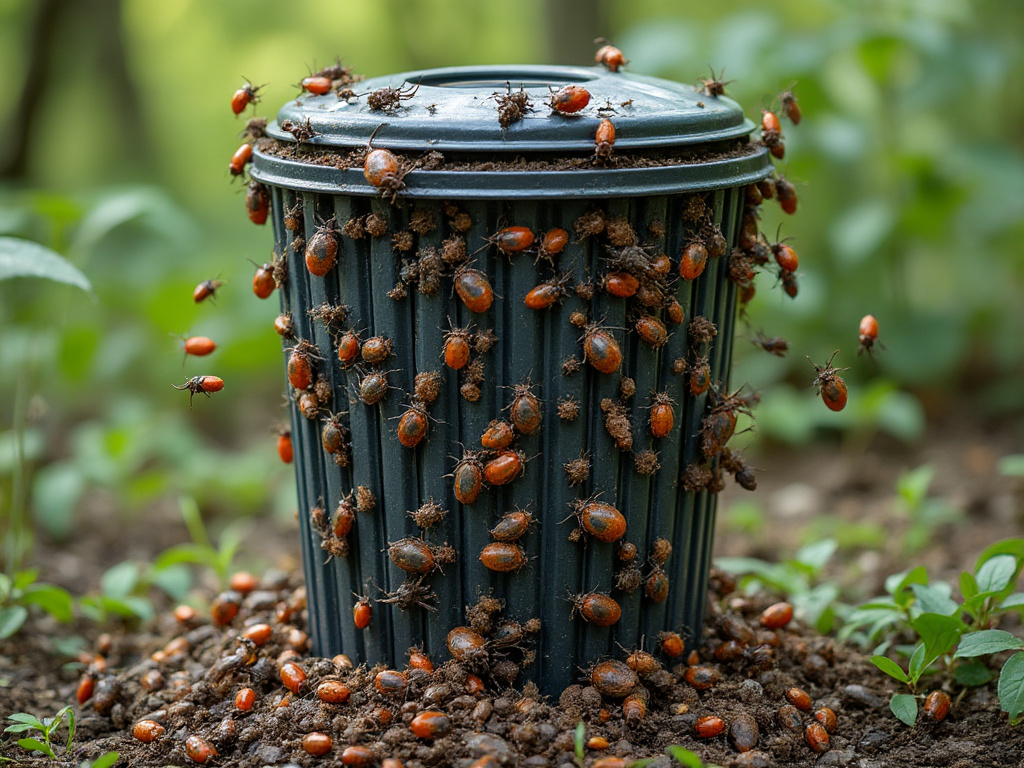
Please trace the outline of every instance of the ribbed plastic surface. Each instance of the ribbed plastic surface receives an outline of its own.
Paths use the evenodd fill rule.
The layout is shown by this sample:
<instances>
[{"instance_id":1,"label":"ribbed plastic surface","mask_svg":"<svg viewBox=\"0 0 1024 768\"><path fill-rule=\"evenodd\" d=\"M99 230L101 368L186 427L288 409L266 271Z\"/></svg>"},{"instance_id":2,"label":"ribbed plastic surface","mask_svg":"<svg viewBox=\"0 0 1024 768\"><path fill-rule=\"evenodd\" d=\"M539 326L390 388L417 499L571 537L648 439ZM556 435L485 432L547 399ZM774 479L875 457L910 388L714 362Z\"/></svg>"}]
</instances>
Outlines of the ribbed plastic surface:
<instances>
[{"instance_id":1,"label":"ribbed plastic surface","mask_svg":"<svg viewBox=\"0 0 1024 768\"><path fill-rule=\"evenodd\" d=\"M475 267L486 274L497 298L486 313L472 314L454 294L450 268L444 272L436 295L423 295L412 286L401 300L387 295L401 279L402 263L456 235L440 200L400 198L394 207L376 197L320 186L294 179L278 184L257 161L254 175L271 185L277 253L287 256L289 278L281 293L282 309L293 316L298 337L315 342L324 361L318 368L334 389L330 410L341 413L351 432L351 462L340 468L321 446L321 421L305 419L294 405L292 411L301 531L314 651L325 656L346 652L356 663L403 665L408 648L421 645L437 663L449 658L444 641L450 629L466 623L465 608L490 591L506 602L505 615L520 622L540 618L535 660L516 681L535 680L543 693L556 695L591 663L644 643L650 650L660 630L673 630L699 638L714 526L715 496L684 492L679 479L683 468L700 457L699 431L708 395L689 396L688 377L670 372L672 360L695 357L685 326L672 326L668 342L657 350L643 343L632 328L639 308L635 299L616 298L600 290L588 301L569 291L562 301L544 310L527 309L522 298L553 272L528 254L505 256L486 240L504 225L525 226L540 234L556 226L572 232L577 217L596 208L630 223L647 252L669 254L676 270L680 251L708 222L686 220L699 196L732 246L742 214L744 176L725 188L694 195L687 188L635 196L565 195L565 199L460 199L459 206L473 221L464 237ZM543 404L543 420L535 434L519 436L514 446L528 457L523 475L508 484L485 489L475 503L463 506L455 499L450 475L465 449L480 449L480 437L492 419L506 417L514 386L529 380ZM665 567L670 583L668 599L656 604L641 589L628 593L613 589L620 564L613 545L590 539L571 542L571 502L596 494L622 511L644 577L652 571L648 558L654 539L669 539L674 550ZM449 512L441 524L425 534L430 545L452 544L458 560L424 579L437 596L437 610L402 609L376 601L399 587L407 577L387 556L388 543L421 533L407 513L431 499ZM727 257L710 261L699 279L672 283L688 323L698 315L715 322L719 333L707 348L713 378L726 387L732 347L736 289L725 279ZM365 338L381 335L393 340L393 354L383 366L392 387L383 403L367 406L355 394L370 366L342 367L331 335L306 312L324 302L348 305L348 323ZM312 238L318 223L334 217L338 227L372 212L388 222L385 236L339 237L338 263L324 278L311 276L284 225L284 213L302 200L304 240ZM480 400L471 403L460 396L461 375L445 366L441 353L446 329L469 325L496 332L497 344L485 354ZM530 561L520 571L504 574L488 570L478 559L499 516L517 507L531 510L538 522L520 541ZM309 511L320 503L329 517L341 498L361 485L376 494L376 509L357 513L348 556L328 559ZM414 375L424 371L441 371L443 381L427 439L414 449L402 446L396 436L397 420L411 401ZM580 330L568 321L575 310L610 329L622 349L623 365L616 374L602 374L584 362L575 373L565 375L563 361L584 356ZM607 272L608 242L602 235L579 240L575 235L555 261L558 273L596 280ZM619 399L621 376L633 377L637 393L624 402L635 438L632 452L620 450L608 434L600 404L603 398ZM594 590L612 595L622 607L622 619L604 629L573 615L570 597ZM675 400L675 428L668 438L653 439L648 424L652 392L666 392ZM410 253L395 252L391 237L423 213L433 217L437 228L416 236ZM586 482L570 487L563 466L584 452L592 464ZM374 599L371 626L360 631L353 623L354 592ZM649 476L636 472L635 454L646 449L657 451L661 469ZM575 421L559 419L557 402L570 396L580 404ZM457 135L461 125L453 115L446 130ZM768 162L762 157L757 178L768 174ZM622 84L646 79L617 76Z\"/></svg>"}]
</instances>

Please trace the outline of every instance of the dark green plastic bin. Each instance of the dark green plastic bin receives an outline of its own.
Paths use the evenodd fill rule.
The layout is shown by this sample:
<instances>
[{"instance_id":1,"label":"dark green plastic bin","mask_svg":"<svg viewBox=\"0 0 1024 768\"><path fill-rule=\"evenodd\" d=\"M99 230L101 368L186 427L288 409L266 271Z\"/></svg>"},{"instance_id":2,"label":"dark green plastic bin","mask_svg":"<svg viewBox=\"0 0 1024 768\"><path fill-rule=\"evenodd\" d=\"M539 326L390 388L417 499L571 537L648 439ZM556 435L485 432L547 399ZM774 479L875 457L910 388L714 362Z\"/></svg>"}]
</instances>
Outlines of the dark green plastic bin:
<instances>
[{"instance_id":1,"label":"dark green plastic bin","mask_svg":"<svg viewBox=\"0 0 1024 768\"><path fill-rule=\"evenodd\" d=\"M668 630L699 638L712 545L716 496L682 489L683 468L701 458L699 431L709 395L690 396L688 376L671 372L673 360L695 358L686 327L696 315L710 319L719 333L706 348L713 380L727 387L737 292L724 275L743 212L744 187L771 172L765 148L747 141L753 126L730 99L708 97L688 85L596 68L510 66L441 69L402 74L355 84L356 97L306 96L284 105L255 153L251 175L271 189L276 254L288 261L281 308L293 318L296 337L318 347L318 375L330 384L334 400L320 414L339 413L350 434L351 457L342 468L321 446L322 419L307 420L293 404L292 417L304 563L314 652L321 655L347 654L355 663L403 665L409 647L421 646L437 664L447 659L446 635L467 622L466 608L488 591L505 603L504 616L522 622L538 617L542 628L532 639L533 660L515 681L535 680L543 693L556 695L590 664L644 644L651 651L660 632ZM730 245L696 280L671 282L686 317L660 349L641 343L633 326L640 302L600 290L611 254L607 235L578 238L573 222L594 209L629 223L647 254L669 254L677 278L681 250L713 221ZM514 443L528 459L523 474L508 484L486 488L474 504L462 505L454 498L451 474L465 449L476 450L491 419L507 417L514 386L529 379L542 403L542 426ZM653 541L664 537L674 548L667 562L668 599L654 603L643 591L614 590L618 546L588 537L572 542L572 501L596 495L621 510L644 577ZM464 240L474 265L490 280L496 298L487 313L472 314L454 293L450 267L433 296L408 285L405 298L393 298L406 261L453 236L452 204L472 219ZM437 596L435 612L378 602L407 578L388 556L388 543L422 534L408 513L431 499L449 511L443 522L425 533L430 545L451 544L458 559L424 579ZM373 366L344 367L337 356L337 336L307 312L325 302L350 308L343 327L392 340L393 354L384 364L391 388L384 402L368 407L357 396L359 381ZM557 226L570 232L569 245L554 259L558 273L571 273L566 297L545 310L530 310L522 299L553 272L535 253L503 254L487 240L505 226L528 227L539 236ZM494 330L498 340L484 357L485 375L476 403L461 396L462 375L444 366L443 332L469 324ZM517 507L529 509L538 521L520 541L530 561L518 572L493 573L478 559L500 515ZM324 278L310 275L300 247L332 216L339 232L350 220L374 212L388 223L384 236L339 234L338 262ZM346 555L329 558L309 512L319 504L329 518L342 498L362 485L376 496L375 509L357 512ZM397 420L411 402L414 374L432 369L444 376L426 441L411 450L396 439ZM622 350L621 370L604 375L586 362L567 376L562 367L567 358L583 359L582 331L569 320L576 310L609 329ZM364 179L361 155L375 130L372 146L393 151L411 169L394 205ZM622 617L609 628L586 623L567 598L596 590L621 604ZM601 400L621 401L632 424L633 450L620 451L606 429ZM568 84L584 86L593 96L587 107L571 117L555 113L546 105L550 91ZM668 437L652 439L648 422L652 391L667 392L674 400L675 428ZM534 109L504 130L498 123L497 99L508 90L528 92ZM378 88L418 84L417 92L388 114L368 109L366 94ZM593 162L596 128L606 116L618 132L610 162ZM395 252L391 238L427 213L437 228L415 235L411 252ZM592 464L586 482L571 487L562 467L588 450ZM361 630L353 622L354 593L370 595L373 621ZM661 469L649 476L636 472L635 455L644 450L657 450ZM285 214L302 203L300 243L285 226ZM578 419L559 419L558 402L572 395L580 406ZM280 126L287 121L315 132L299 146ZM583 300L571 286L589 277L596 289L592 300ZM635 380L635 395L623 401L619 382L624 375ZM490 640L492 664L503 658L499 643ZM285 340L286 358L297 341ZM692 220L703 207L706 221Z\"/></svg>"}]
</instances>

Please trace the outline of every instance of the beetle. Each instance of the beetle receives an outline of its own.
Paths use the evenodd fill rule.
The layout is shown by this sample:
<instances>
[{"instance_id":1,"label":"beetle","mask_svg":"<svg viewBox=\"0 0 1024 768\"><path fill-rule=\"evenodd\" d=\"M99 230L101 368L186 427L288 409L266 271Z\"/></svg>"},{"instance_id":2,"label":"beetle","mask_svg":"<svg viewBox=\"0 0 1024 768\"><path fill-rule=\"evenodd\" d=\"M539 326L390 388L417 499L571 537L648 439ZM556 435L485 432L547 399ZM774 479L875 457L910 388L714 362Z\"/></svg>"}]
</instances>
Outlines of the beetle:
<instances>
[{"instance_id":1,"label":"beetle","mask_svg":"<svg viewBox=\"0 0 1024 768\"><path fill-rule=\"evenodd\" d=\"M525 458L522 452L503 450L494 458L484 464L483 469L483 479L491 485L505 485L513 480L525 471Z\"/></svg>"},{"instance_id":2,"label":"beetle","mask_svg":"<svg viewBox=\"0 0 1024 768\"><path fill-rule=\"evenodd\" d=\"M404 178L408 170L395 154L389 150L381 148L372 148L372 141L378 130L386 124L381 124L372 133L367 145L368 151L364 160L364 176L370 184L380 189L382 197L392 203L396 201L398 193L405 188Z\"/></svg>"},{"instance_id":3,"label":"beetle","mask_svg":"<svg viewBox=\"0 0 1024 768\"><path fill-rule=\"evenodd\" d=\"M815 369L816 375L813 384L827 407L833 411L841 411L847 403L848 393L846 382L838 375L838 371L849 370L845 368L832 368L832 362L840 350L836 350L824 366L817 366L808 356L807 359Z\"/></svg>"},{"instance_id":4,"label":"beetle","mask_svg":"<svg viewBox=\"0 0 1024 768\"><path fill-rule=\"evenodd\" d=\"M232 111L236 116L242 113L250 104L255 105L260 101L259 91L266 85L257 86L253 86L251 82L246 79L243 87L235 91L231 100Z\"/></svg>"},{"instance_id":5,"label":"beetle","mask_svg":"<svg viewBox=\"0 0 1024 768\"><path fill-rule=\"evenodd\" d=\"M443 354L446 365L454 370L460 370L468 364L471 352L470 342L472 338L472 325L461 328L452 328L444 334Z\"/></svg>"},{"instance_id":6,"label":"beetle","mask_svg":"<svg viewBox=\"0 0 1024 768\"><path fill-rule=\"evenodd\" d=\"M392 342L389 338L382 336L376 336L368 339L362 344L360 352L362 359L373 366L384 362L392 353Z\"/></svg>"},{"instance_id":7,"label":"beetle","mask_svg":"<svg viewBox=\"0 0 1024 768\"><path fill-rule=\"evenodd\" d=\"M642 315L635 321L635 329L640 339L650 346L657 349L667 343L669 335L667 329L662 321L658 318L652 315Z\"/></svg>"},{"instance_id":8,"label":"beetle","mask_svg":"<svg viewBox=\"0 0 1024 768\"><path fill-rule=\"evenodd\" d=\"M304 78L300 83L301 89L314 95L322 95L331 90L332 84L330 78L320 75L315 75Z\"/></svg>"},{"instance_id":9,"label":"beetle","mask_svg":"<svg viewBox=\"0 0 1024 768\"><path fill-rule=\"evenodd\" d=\"M586 107L590 100L591 96L590 92L584 87L575 85L567 85L557 90L551 89L551 95L548 103L551 109L561 114L574 114Z\"/></svg>"},{"instance_id":10,"label":"beetle","mask_svg":"<svg viewBox=\"0 0 1024 768\"><path fill-rule=\"evenodd\" d=\"M789 343L787 339L783 337L767 337L762 333L758 333L751 339L751 343L769 353L779 357L784 357L789 349Z\"/></svg>"},{"instance_id":11,"label":"beetle","mask_svg":"<svg viewBox=\"0 0 1024 768\"><path fill-rule=\"evenodd\" d=\"M595 665L590 674L591 685L600 693L611 698L623 698L631 694L640 683L636 672L620 660L610 660Z\"/></svg>"},{"instance_id":12,"label":"beetle","mask_svg":"<svg viewBox=\"0 0 1024 768\"><path fill-rule=\"evenodd\" d=\"M654 400L650 408L649 424L652 436L656 438L663 438L671 434L674 427L674 411L672 407L674 400L669 396L668 391L654 393Z\"/></svg>"},{"instance_id":13,"label":"beetle","mask_svg":"<svg viewBox=\"0 0 1024 768\"><path fill-rule=\"evenodd\" d=\"M518 544L511 542L495 541L485 546L481 552L479 559L484 566L493 571L503 573L520 570L527 562L525 552Z\"/></svg>"},{"instance_id":14,"label":"beetle","mask_svg":"<svg viewBox=\"0 0 1024 768\"><path fill-rule=\"evenodd\" d=\"M614 125L609 118L602 118L595 133L595 147L594 162L606 162L611 158L616 137L616 130Z\"/></svg>"},{"instance_id":15,"label":"beetle","mask_svg":"<svg viewBox=\"0 0 1024 768\"><path fill-rule=\"evenodd\" d=\"M858 350L858 355L866 351L868 356L872 358L874 345L877 344L884 350L886 346L878 340L879 328L878 320L871 314L864 316L861 320L859 326L859 338L860 346Z\"/></svg>"},{"instance_id":16,"label":"beetle","mask_svg":"<svg viewBox=\"0 0 1024 768\"><path fill-rule=\"evenodd\" d=\"M185 360L190 355L198 357L206 356L212 353L217 348L215 343L211 338L200 336L196 336L183 339L182 346L185 356Z\"/></svg>"},{"instance_id":17,"label":"beetle","mask_svg":"<svg viewBox=\"0 0 1024 768\"><path fill-rule=\"evenodd\" d=\"M373 405L383 400L386 396L390 387L388 383L386 371L375 371L368 374L360 380L359 387L359 395L361 400L367 405Z\"/></svg>"},{"instance_id":18,"label":"beetle","mask_svg":"<svg viewBox=\"0 0 1024 768\"><path fill-rule=\"evenodd\" d=\"M458 269L453 276L455 292L471 312L478 313L486 312L491 306L494 298L494 292L486 275L482 271L463 266Z\"/></svg>"},{"instance_id":19,"label":"beetle","mask_svg":"<svg viewBox=\"0 0 1024 768\"><path fill-rule=\"evenodd\" d=\"M353 608L353 620L357 629L365 629L370 625L372 618L372 608L369 597L352 593L358 599Z\"/></svg>"},{"instance_id":20,"label":"beetle","mask_svg":"<svg viewBox=\"0 0 1024 768\"><path fill-rule=\"evenodd\" d=\"M795 213L797 206L797 194L794 185L782 176L778 176L775 180L775 190L781 207L784 212L791 215Z\"/></svg>"},{"instance_id":21,"label":"beetle","mask_svg":"<svg viewBox=\"0 0 1024 768\"><path fill-rule=\"evenodd\" d=\"M283 463L289 464L293 463L294 455L293 445L291 437L291 431L284 427L278 435L277 444L277 449L279 457Z\"/></svg>"},{"instance_id":22,"label":"beetle","mask_svg":"<svg viewBox=\"0 0 1024 768\"><path fill-rule=\"evenodd\" d=\"M706 247L700 242L695 241L686 245L683 249L680 255L680 262L679 273L681 278L688 281L693 280L700 276L703 272L706 266L708 258L708 252Z\"/></svg>"},{"instance_id":23,"label":"beetle","mask_svg":"<svg viewBox=\"0 0 1024 768\"><path fill-rule=\"evenodd\" d=\"M316 347L307 340L301 340L297 345L293 347L287 361L287 377L291 386L298 390L307 390L312 386L314 375L313 362L317 357Z\"/></svg>"},{"instance_id":24,"label":"beetle","mask_svg":"<svg viewBox=\"0 0 1024 768\"><path fill-rule=\"evenodd\" d=\"M530 290L524 298L524 304L529 308L535 310L545 309L552 306L566 294L565 286L572 276L567 274L560 276L556 276L545 282L541 283Z\"/></svg>"},{"instance_id":25,"label":"beetle","mask_svg":"<svg viewBox=\"0 0 1024 768\"><path fill-rule=\"evenodd\" d=\"M452 474L454 481L454 493L458 501L464 504L471 504L476 501L483 487L483 469L478 452L467 451L463 458L458 462Z\"/></svg>"},{"instance_id":26,"label":"beetle","mask_svg":"<svg viewBox=\"0 0 1024 768\"><path fill-rule=\"evenodd\" d=\"M571 613L572 618L578 613L583 619L598 626L605 627L611 626L618 622L621 616L621 608L617 601L607 595L594 591L585 594L570 596L570 601L574 604ZM635 679L635 674L624 665L622 665Z\"/></svg>"},{"instance_id":27,"label":"beetle","mask_svg":"<svg viewBox=\"0 0 1024 768\"><path fill-rule=\"evenodd\" d=\"M261 299L266 299L270 297L277 286L274 276L275 269L273 263L265 263L258 266L254 275L252 285L254 295Z\"/></svg>"},{"instance_id":28,"label":"beetle","mask_svg":"<svg viewBox=\"0 0 1024 768\"><path fill-rule=\"evenodd\" d=\"M514 399L508 408L510 413L510 419L516 430L525 435L533 434L540 424L542 417L541 402L533 392L533 386L528 379L525 383L513 386Z\"/></svg>"},{"instance_id":29,"label":"beetle","mask_svg":"<svg viewBox=\"0 0 1024 768\"><path fill-rule=\"evenodd\" d=\"M338 357L340 362L347 367L354 363L361 350L361 340L358 332L354 330L350 330L341 336L338 342Z\"/></svg>"},{"instance_id":30,"label":"beetle","mask_svg":"<svg viewBox=\"0 0 1024 768\"><path fill-rule=\"evenodd\" d=\"M611 295L621 298L628 298L636 294L640 286L639 280L632 274L626 271L618 271L607 274L602 281L604 290Z\"/></svg>"},{"instance_id":31,"label":"beetle","mask_svg":"<svg viewBox=\"0 0 1024 768\"><path fill-rule=\"evenodd\" d=\"M781 103L783 111L791 122L795 125L800 123L802 115L798 101L792 90L794 83L786 90L780 93L778 97Z\"/></svg>"},{"instance_id":32,"label":"beetle","mask_svg":"<svg viewBox=\"0 0 1024 768\"><path fill-rule=\"evenodd\" d=\"M595 54L595 62L604 66L611 72L618 72L622 66L630 63L625 58L621 50L611 44L604 38L599 37L593 42L602 46Z\"/></svg>"},{"instance_id":33,"label":"beetle","mask_svg":"<svg viewBox=\"0 0 1024 768\"><path fill-rule=\"evenodd\" d=\"M564 229L556 227L546 232L542 238L538 251L537 260L543 258L548 260L553 263L553 257L561 253L565 248L568 243L568 232Z\"/></svg>"},{"instance_id":34,"label":"beetle","mask_svg":"<svg viewBox=\"0 0 1024 768\"><path fill-rule=\"evenodd\" d=\"M517 509L505 514L489 532L496 541L503 542L509 542L517 540L526 533L529 527L534 521L533 515L528 511Z\"/></svg>"},{"instance_id":35,"label":"beetle","mask_svg":"<svg viewBox=\"0 0 1024 768\"><path fill-rule=\"evenodd\" d=\"M334 266L338 250L338 239L336 231L334 218L332 216L328 221L319 225L314 234L307 242L305 250L305 262L308 270L312 275L321 277L326 275Z\"/></svg>"},{"instance_id":36,"label":"beetle","mask_svg":"<svg viewBox=\"0 0 1024 768\"><path fill-rule=\"evenodd\" d=\"M194 302L199 303L208 298L214 297L216 290L220 288L224 283L220 280L216 279L212 279L203 281L196 286L193 292L193 296Z\"/></svg>"},{"instance_id":37,"label":"beetle","mask_svg":"<svg viewBox=\"0 0 1024 768\"><path fill-rule=\"evenodd\" d=\"M733 81L722 81L721 79L724 75L724 66L722 71L716 76L712 67L711 70L711 79L704 78L699 80L698 83L702 88L704 95L715 98L724 95L725 91L725 86Z\"/></svg>"},{"instance_id":38,"label":"beetle","mask_svg":"<svg viewBox=\"0 0 1024 768\"><path fill-rule=\"evenodd\" d=\"M617 342L610 332L596 323L586 325L582 339L585 359L600 373L610 374L618 370L622 362L622 355L621 350Z\"/></svg>"},{"instance_id":39,"label":"beetle","mask_svg":"<svg viewBox=\"0 0 1024 768\"><path fill-rule=\"evenodd\" d=\"M244 143L233 154L229 164L229 170L232 176L239 176L243 174L245 166L251 161L253 150L251 143Z\"/></svg>"},{"instance_id":40,"label":"beetle","mask_svg":"<svg viewBox=\"0 0 1024 768\"><path fill-rule=\"evenodd\" d=\"M429 427L429 417L424 407L414 402L400 417L397 429L397 435L400 443L406 447L413 448L423 441L427 434Z\"/></svg>"},{"instance_id":41,"label":"beetle","mask_svg":"<svg viewBox=\"0 0 1024 768\"><path fill-rule=\"evenodd\" d=\"M535 242L535 236L532 230L523 226L508 226L499 230L490 237L486 238L487 242L497 247L500 252L506 255L523 252Z\"/></svg>"},{"instance_id":42,"label":"beetle","mask_svg":"<svg viewBox=\"0 0 1024 768\"><path fill-rule=\"evenodd\" d=\"M610 504L591 498L589 499L577 500L571 503L573 509L582 530L602 542L610 543L620 540L625 534L627 525L625 517L619 510Z\"/></svg>"},{"instance_id":43,"label":"beetle","mask_svg":"<svg viewBox=\"0 0 1024 768\"><path fill-rule=\"evenodd\" d=\"M266 186L257 181L251 180L248 186L245 201L246 210L248 217L254 224L261 225L266 224L270 209L270 196Z\"/></svg>"},{"instance_id":44,"label":"beetle","mask_svg":"<svg viewBox=\"0 0 1024 768\"><path fill-rule=\"evenodd\" d=\"M196 376L191 378L182 385L171 385L177 389L190 391L190 409L195 394L202 393L209 397L211 393L221 391L224 386L223 380L218 377L206 375L208 376Z\"/></svg>"},{"instance_id":45,"label":"beetle","mask_svg":"<svg viewBox=\"0 0 1024 768\"><path fill-rule=\"evenodd\" d=\"M512 443L516 436L513 426L509 421L499 420L492 420L481 437L481 445L488 450L501 450L506 448Z\"/></svg>"}]
</instances>

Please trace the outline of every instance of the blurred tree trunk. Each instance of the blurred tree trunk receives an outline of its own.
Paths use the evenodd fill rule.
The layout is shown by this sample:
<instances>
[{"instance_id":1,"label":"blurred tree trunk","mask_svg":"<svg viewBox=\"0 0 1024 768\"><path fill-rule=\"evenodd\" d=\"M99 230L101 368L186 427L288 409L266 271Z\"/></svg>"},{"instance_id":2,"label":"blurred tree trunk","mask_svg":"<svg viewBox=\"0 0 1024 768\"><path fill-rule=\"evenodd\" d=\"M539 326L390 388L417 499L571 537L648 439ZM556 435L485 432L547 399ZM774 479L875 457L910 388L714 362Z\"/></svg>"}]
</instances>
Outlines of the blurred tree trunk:
<instances>
[{"instance_id":1,"label":"blurred tree trunk","mask_svg":"<svg viewBox=\"0 0 1024 768\"><path fill-rule=\"evenodd\" d=\"M614 33L609 28L609 16L606 0L544 0L545 16L544 27L546 39L546 58L549 63L583 66L593 65L596 48L593 41L600 36L609 37Z\"/></svg>"},{"instance_id":2,"label":"blurred tree trunk","mask_svg":"<svg viewBox=\"0 0 1024 768\"><path fill-rule=\"evenodd\" d=\"M146 168L153 154L137 86L128 66L122 21L122 0L40 0L28 34L26 55L28 66L18 101L4 132L6 152L0 165L0 179L27 180L33 149L42 134L41 123L48 101L63 99L70 88L85 88L102 103L102 108L89 113L89 118L103 119L106 128L114 134L121 153L118 157L137 172Z\"/></svg>"},{"instance_id":3,"label":"blurred tree trunk","mask_svg":"<svg viewBox=\"0 0 1024 768\"><path fill-rule=\"evenodd\" d=\"M3 144L6 150L0 166L0 179L23 180L27 173L30 138L36 133L42 103L50 82L58 27L53 21L64 17L73 0L41 0L31 24L28 41L26 76L16 106L3 132L6 140Z\"/></svg>"}]
</instances>

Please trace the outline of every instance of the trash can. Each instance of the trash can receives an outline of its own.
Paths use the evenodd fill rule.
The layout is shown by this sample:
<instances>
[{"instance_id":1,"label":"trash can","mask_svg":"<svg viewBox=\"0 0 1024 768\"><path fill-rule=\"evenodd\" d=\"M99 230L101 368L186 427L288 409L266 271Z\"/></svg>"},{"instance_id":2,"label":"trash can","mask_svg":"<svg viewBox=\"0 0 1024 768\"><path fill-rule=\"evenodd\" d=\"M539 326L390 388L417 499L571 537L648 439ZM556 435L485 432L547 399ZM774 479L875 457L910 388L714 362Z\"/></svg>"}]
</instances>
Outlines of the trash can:
<instances>
[{"instance_id":1,"label":"trash can","mask_svg":"<svg viewBox=\"0 0 1024 768\"><path fill-rule=\"evenodd\" d=\"M734 102L675 82L595 68L518 65L437 69L378 78L286 103L256 145L251 174L270 191L280 291L304 563L313 649L319 655L347 654L355 663L402 665L414 646L439 663L453 654L498 684L536 682L542 693L557 695L593 663L643 645L650 651L663 630L700 638L715 516L715 455L700 443L716 440L702 420L727 391L737 298L726 269L744 214L744 187L770 174L767 150L747 137L753 127Z\"/></svg>"}]
</instances>

